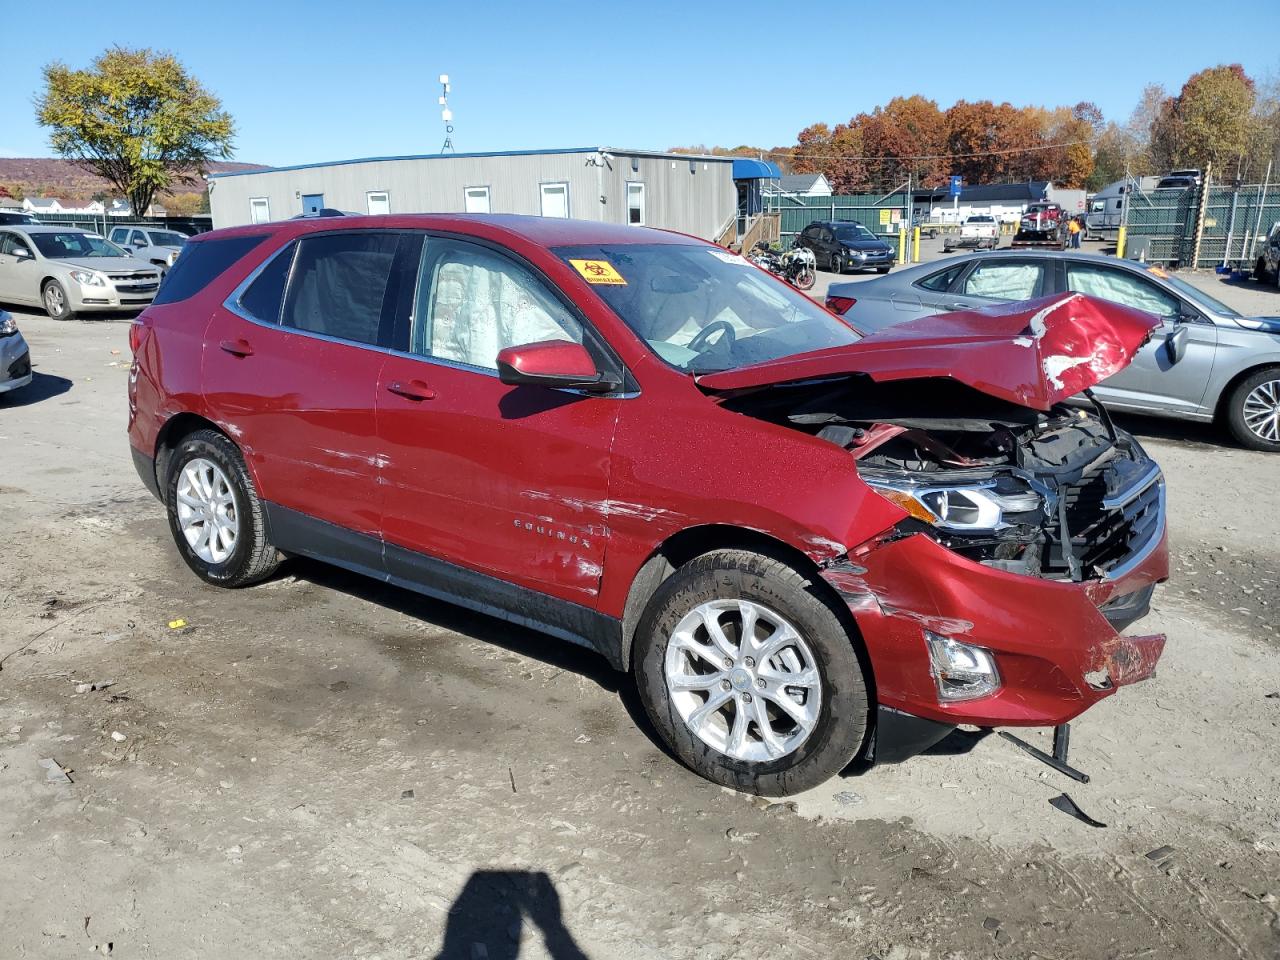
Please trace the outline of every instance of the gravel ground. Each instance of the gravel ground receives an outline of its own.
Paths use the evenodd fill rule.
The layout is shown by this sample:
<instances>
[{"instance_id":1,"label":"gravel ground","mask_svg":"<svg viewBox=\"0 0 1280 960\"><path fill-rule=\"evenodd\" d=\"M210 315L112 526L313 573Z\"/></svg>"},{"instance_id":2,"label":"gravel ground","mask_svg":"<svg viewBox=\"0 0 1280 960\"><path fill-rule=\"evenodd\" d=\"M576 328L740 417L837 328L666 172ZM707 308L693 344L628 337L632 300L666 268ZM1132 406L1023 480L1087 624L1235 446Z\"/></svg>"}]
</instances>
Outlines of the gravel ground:
<instances>
[{"instance_id":1,"label":"gravel ground","mask_svg":"<svg viewBox=\"0 0 1280 960\"><path fill-rule=\"evenodd\" d=\"M175 555L162 511L134 477L124 436L127 322L63 323L19 312L39 374L31 389L0 401L0 502L9 532L0 563L0 956L63 957L96 949L116 957L607 958L977 958L1280 957L1280 595L1276 458L1235 448L1212 428L1127 418L1169 475L1174 576L1139 629L1170 635L1159 676L1106 700L1073 726L1073 760L1094 778L1081 786L1041 766L999 738L958 734L913 762L837 779L789 803L766 803L718 789L685 772L657 746L625 679L577 648L313 563L293 562L277 579L247 591L223 592L198 582ZM1243 310L1280 313L1280 293L1198 277ZM1093 829L1053 809L1047 801L1065 791L1107 829ZM39 759L53 757L73 782L49 784Z\"/></svg>"}]
</instances>

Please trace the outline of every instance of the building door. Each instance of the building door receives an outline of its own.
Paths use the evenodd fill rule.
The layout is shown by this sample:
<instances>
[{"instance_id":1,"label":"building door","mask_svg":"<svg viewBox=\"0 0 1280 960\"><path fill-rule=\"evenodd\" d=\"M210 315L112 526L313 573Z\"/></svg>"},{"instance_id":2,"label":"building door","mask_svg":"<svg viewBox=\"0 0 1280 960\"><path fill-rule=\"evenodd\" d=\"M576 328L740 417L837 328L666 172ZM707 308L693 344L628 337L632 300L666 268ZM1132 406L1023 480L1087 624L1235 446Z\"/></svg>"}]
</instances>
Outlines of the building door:
<instances>
[{"instance_id":1,"label":"building door","mask_svg":"<svg viewBox=\"0 0 1280 960\"><path fill-rule=\"evenodd\" d=\"M324 199L323 194L302 195L302 210L303 214L318 214L324 206Z\"/></svg>"}]
</instances>

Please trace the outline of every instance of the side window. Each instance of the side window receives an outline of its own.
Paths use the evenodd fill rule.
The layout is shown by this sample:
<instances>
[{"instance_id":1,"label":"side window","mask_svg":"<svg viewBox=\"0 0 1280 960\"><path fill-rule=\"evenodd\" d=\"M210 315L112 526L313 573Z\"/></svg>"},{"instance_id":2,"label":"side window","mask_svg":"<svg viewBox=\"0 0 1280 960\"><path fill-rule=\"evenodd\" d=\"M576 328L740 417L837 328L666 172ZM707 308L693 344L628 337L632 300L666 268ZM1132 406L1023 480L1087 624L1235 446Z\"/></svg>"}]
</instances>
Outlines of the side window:
<instances>
[{"instance_id":1,"label":"side window","mask_svg":"<svg viewBox=\"0 0 1280 960\"><path fill-rule=\"evenodd\" d=\"M962 263L931 275L920 281L916 285L924 289L936 292L946 292L966 265Z\"/></svg>"},{"instance_id":2,"label":"side window","mask_svg":"<svg viewBox=\"0 0 1280 960\"><path fill-rule=\"evenodd\" d=\"M109 239L114 243L119 244L123 244L128 242L127 238L128 230L124 228L117 227L112 229Z\"/></svg>"},{"instance_id":3,"label":"side window","mask_svg":"<svg viewBox=\"0 0 1280 960\"><path fill-rule=\"evenodd\" d=\"M240 297L239 305L245 313L260 321L273 324L279 324L285 290L297 245L291 244L271 259Z\"/></svg>"},{"instance_id":4,"label":"side window","mask_svg":"<svg viewBox=\"0 0 1280 960\"><path fill-rule=\"evenodd\" d=\"M200 292L212 281L264 240L266 235L195 241L185 245L183 252L163 280L153 303L159 305L182 301Z\"/></svg>"},{"instance_id":5,"label":"side window","mask_svg":"<svg viewBox=\"0 0 1280 960\"><path fill-rule=\"evenodd\" d=\"M0 255L11 255L15 244L15 238L13 234L0 231Z\"/></svg>"},{"instance_id":6,"label":"side window","mask_svg":"<svg viewBox=\"0 0 1280 960\"><path fill-rule=\"evenodd\" d=\"M530 271L504 256L476 244L428 237L424 245L413 314L411 350L415 353L496 371L498 352L505 347L548 340L583 342L583 330L578 320Z\"/></svg>"},{"instance_id":7,"label":"side window","mask_svg":"<svg viewBox=\"0 0 1280 960\"><path fill-rule=\"evenodd\" d=\"M628 181L626 185L626 194L628 214L627 223L633 225L645 225L645 183L636 181Z\"/></svg>"},{"instance_id":8,"label":"side window","mask_svg":"<svg viewBox=\"0 0 1280 960\"><path fill-rule=\"evenodd\" d=\"M400 234L365 232L350 232L307 237L299 241L281 317L282 326L359 343L376 345L388 339L390 324L383 321L389 316L384 303Z\"/></svg>"},{"instance_id":9,"label":"side window","mask_svg":"<svg viewBox=\"0 0 1280 960\"><path fill-rule=\"evenodd\" d=\"M964 294L997 300L1014 301L1030 299L1039 295L1042 288L1043 269L1041 264L1028 262L980 261L965 279L962 290Z\"/></svg>"},{"instance_id":10,"label":"side window","mask_svg":"<svg viewBox=\"0 0 1280 960\"><path fill-rule=\"evenodd\" d=\"M802 236L807 240L817 240L819 231L818 227L814 225L811 225L804 229Z\"/></svg>"},{"instance_id":11,"label":"side window","mask_svg":"<svg viewBox=\"0 0 1280 960\"><path fill-rule=\"evenodd\" d=\"M1067 286L1069 290L1096 297L1148 312L1170 322L1176 321L1181 312L1181 304L1176 298L1142 278L1130 275L1126 271L1088 264L1067 262Z\"/></svg>"}]
</instances>

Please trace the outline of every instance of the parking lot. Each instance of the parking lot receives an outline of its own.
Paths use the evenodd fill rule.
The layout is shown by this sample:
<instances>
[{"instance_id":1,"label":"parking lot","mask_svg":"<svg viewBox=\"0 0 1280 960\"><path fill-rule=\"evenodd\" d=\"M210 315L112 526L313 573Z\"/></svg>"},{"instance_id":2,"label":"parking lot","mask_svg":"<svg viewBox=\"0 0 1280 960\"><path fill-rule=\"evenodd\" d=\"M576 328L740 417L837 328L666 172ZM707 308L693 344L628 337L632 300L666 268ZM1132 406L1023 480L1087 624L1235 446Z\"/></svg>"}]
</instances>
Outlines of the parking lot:
<instances>
[{"instance_id":1,"label":"parking lot","mask_svg":"<svg viewBox=\"0 0 1280 960\"><path fill-rule=\"evenodd\" d=\"M1280 946L1280 516L1274 508L1280 460L1233 446L1213 427L1126 418L1168 476L1173 572L1140 632L1169 634L1159 674L1094 707L1073 728L1072 761L1092 776L1086 786L1067 780L998 737L959 732L912 762L844 776L784 804L726 792L688 772L660 748L627 681L594 655L535 633L311 562L291 561L274 580L244 591L220 591L194 578L175 553L163 511L136 478L125 439L128 319L67 323L16 310L37 374L29 389L0 399L0 505L9 531L0 561L0 876L25 879L0 885L5 957L63 957L95 949L117 957L349 957L932 958L1278 957ZM1280 291L1203 274L1190 278L1245 313L1280 313ZM1064 791L1106 828L1089 827L1048 804ZM45 757L68 769L71 783L46 783Z\"/></svg>"}]
</instances>

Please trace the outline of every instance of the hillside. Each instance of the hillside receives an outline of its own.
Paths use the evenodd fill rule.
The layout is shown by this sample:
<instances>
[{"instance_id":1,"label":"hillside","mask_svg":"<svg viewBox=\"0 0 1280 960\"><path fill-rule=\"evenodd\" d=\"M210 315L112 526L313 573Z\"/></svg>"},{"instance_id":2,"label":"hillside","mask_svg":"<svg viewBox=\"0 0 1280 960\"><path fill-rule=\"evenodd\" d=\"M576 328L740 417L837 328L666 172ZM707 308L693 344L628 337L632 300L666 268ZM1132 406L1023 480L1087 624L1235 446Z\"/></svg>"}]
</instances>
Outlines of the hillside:
<instances>
[{"instance_id":1,"label":"hillside","mask_svg":"<svg viewBox=\"0 0 1280 960\"><path fill-rule=\"evenodd\" d=\"M104 180L66 160L51 158L0 158L0 185L5 185L16 194L19 187L26 196L49 196L71 201L89 201L95 194L102 193L113 195L117 192ZM209 172L215 173L267 168L260 164L233 162L215 162L210 165ZM204 183L198 180L195 184L179 185L173 190L173 194L204 193Z\"/></svg>"}]
</instances>

